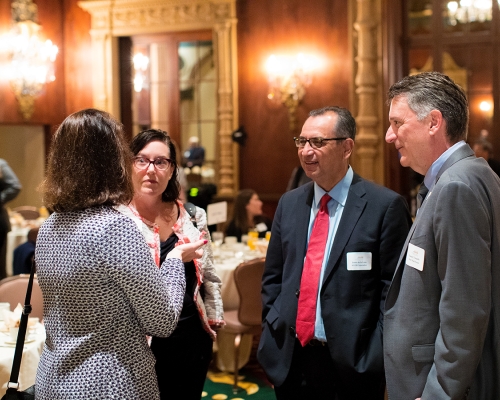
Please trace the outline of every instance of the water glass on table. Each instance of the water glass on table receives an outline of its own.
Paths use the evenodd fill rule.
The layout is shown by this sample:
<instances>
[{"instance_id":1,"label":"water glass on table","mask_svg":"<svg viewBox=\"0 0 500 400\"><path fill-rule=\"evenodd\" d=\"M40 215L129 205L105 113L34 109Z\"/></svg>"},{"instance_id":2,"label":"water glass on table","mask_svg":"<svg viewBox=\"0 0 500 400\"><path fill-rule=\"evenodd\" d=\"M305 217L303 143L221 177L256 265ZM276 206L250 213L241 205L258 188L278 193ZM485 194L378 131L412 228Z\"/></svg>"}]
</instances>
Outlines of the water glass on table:
<instances>
[{"instance_id":1,"label":"water glass on table","mask_svg":"<svg viewBox=\"0 0 500 400\"><path fill-rule=\"evenodd\" d=\"M213 231L211 235L212 241L216 247L220 247L222 245L224 238L224 233L219 231L215 231L214 233Z\"/></svg>"}]
</instances>

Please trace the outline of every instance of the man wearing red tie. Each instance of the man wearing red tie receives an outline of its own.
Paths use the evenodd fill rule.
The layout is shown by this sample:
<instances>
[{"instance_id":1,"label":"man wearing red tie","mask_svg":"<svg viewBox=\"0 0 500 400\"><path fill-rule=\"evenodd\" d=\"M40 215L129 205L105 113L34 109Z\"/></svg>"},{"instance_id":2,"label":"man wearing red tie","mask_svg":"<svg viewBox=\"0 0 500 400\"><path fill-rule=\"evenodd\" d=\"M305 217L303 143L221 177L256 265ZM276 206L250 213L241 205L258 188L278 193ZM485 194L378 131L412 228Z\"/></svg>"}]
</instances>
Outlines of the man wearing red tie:
<instances>
[{"instance_id":1,"label":"man wearing red tie","mask_svg":"<svg viewBox=\"0 0 500 400\"><path fill-rule=\"evenodd\" d=\"M258 359L274 386L278 400L311 399L364 400L383 399L385 386L382 341L383 307L386 293L394 272L399 255L412 221L405 200L390 190L363 179L355 173L348 163L353 150L356 127L354 119L348 110L338 107L327 107L311 112L303 127L300 137L294 138L302 168L313 181L287 193L280 200L274 219L263 279L263 330L258 350Z\"/></svg>"}]
</instances>

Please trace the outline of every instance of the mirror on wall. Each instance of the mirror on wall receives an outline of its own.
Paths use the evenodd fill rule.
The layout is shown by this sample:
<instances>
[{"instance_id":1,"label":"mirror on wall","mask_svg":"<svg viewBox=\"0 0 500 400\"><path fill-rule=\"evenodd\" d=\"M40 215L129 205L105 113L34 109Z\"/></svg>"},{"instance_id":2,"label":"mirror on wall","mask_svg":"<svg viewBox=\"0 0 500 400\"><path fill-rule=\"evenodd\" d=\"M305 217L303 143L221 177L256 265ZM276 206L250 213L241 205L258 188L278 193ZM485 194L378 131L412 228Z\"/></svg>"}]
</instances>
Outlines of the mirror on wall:
<instances>
[{"instance_id":1,"label":"mirror on wall","mask_svg":"<svg viewBox=\"0 0 500 400\"><path fill-rule=\"evenodd\" d=\"M98 2L91 0L82 0L77 4L90 13L92 26L91 33L92 54L100 55L93 60L93 102L95 107L119 116L130 134L136 133L149 126L165 130L174 138L183 153L188 150L189 138L196 137L205 150L205 161L206 171L202 169L198 177L203 182L214 181L218 199L233 198L239 187L238 146L232 140L232 132L238 127L236 35L236 0L103 0ZM135 70L130 59L135 50L141 51L147 61L142 72ZM137 81L134 75L140 72Z\"/></svg>"},{"instance_id":2,"label":"mirror on wall","mask_svg":"<svg viewBox=\"0 0 500 400\"><path fill-rule=\"evenodd\" d=\"M188 188L202 184L211 184L215 182L218 120L217 115L217 80L213 44L210 31L153 35L140 35L132 37L132 53L133 67L132 78L133 82L132 107L132 134L134 135L144 129L153 128L165 130L174 140L178 147L179 158L178 163L183 166L188 183Z\"/></svg>"}]
</instances>

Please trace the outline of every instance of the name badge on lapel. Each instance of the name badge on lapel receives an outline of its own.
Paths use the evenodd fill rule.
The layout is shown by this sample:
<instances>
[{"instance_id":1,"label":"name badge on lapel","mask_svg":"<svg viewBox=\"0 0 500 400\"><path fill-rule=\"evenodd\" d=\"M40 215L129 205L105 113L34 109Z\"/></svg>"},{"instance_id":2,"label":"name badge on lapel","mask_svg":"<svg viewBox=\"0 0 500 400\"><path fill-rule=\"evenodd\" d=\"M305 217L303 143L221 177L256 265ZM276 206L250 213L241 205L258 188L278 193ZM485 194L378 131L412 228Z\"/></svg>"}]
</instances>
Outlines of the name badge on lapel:
<instances>
[{"instance_id":1,"label":"name badge on lapel","mask_svg":"<svg viewBox=\"0 0 500 400\"><path fill-rule=\"evenodd\" d=\"M351 271L372 270L372 252L348 252L347 255L347 270Z\"/></svg>"},{"instance_id":2,"label":"name badge on lapel","mask_svg":"<svg viewBox=\"0 0 500 400\"><path fill-rule=\"evenodd\" d=\"M421 248L410 243L409 244L406 259L406 264L420 271L423 271L425 254L425 250Z\"/></svg>"}]
</instances>

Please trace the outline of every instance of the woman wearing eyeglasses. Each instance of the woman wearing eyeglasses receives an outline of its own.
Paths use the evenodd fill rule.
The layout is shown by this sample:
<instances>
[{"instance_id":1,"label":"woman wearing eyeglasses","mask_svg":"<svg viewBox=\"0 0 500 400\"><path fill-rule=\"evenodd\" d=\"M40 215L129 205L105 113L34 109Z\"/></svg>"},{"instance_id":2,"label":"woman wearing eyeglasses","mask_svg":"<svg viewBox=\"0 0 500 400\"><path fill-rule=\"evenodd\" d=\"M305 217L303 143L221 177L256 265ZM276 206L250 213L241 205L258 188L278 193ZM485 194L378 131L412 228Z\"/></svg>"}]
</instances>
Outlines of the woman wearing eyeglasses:
<instances>
[{"instance_id":1,"label":"woman wearing eyeglasses","mask_svg":"<svg viewBox=\"0 0 500 400\"><path fill-rule=\"evenodd\" d=\"M176 330L167 338L152 337L151 348L157 361L155 366L161 398L200 399L207 371L212 355L212 345L216 335L216 329L223 325L223 309L220 291L221 281L215 273L205 212L201 208L196 209L197 228L193 225L187 212L179 199L179 185L177 177L176 149L168 135L163 131L151 129L139 133L130 144L133 155L133 184L135 193L132 201L127 205L121 205L118 209L133 219L145 237L155 261L159 266L168 252L179 244L193 242L203 238L209 241L204 247L204 253L201 259L185 262L186 290L182 312Z\"/></svg>"}]
</instances>

